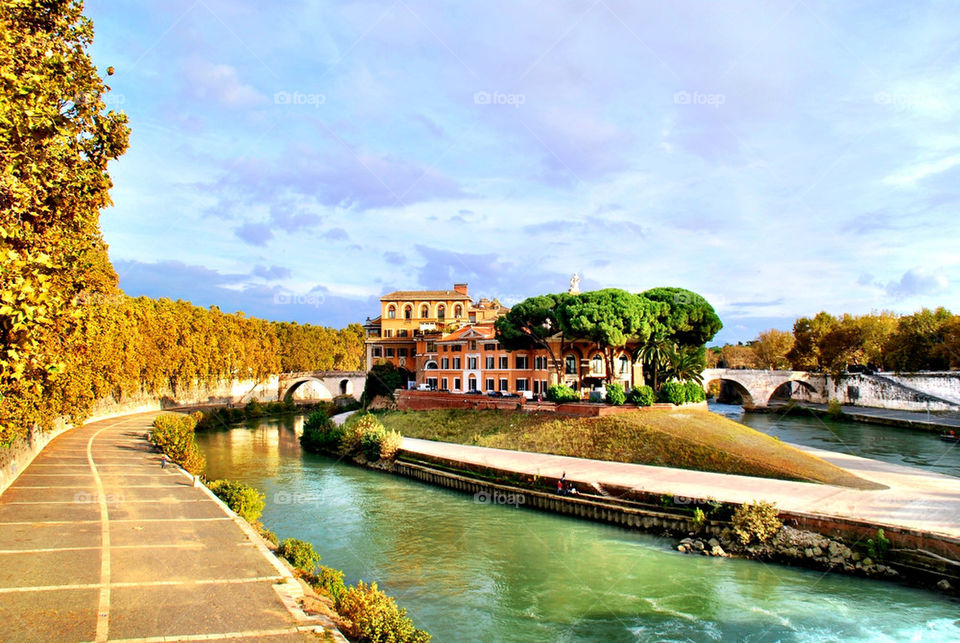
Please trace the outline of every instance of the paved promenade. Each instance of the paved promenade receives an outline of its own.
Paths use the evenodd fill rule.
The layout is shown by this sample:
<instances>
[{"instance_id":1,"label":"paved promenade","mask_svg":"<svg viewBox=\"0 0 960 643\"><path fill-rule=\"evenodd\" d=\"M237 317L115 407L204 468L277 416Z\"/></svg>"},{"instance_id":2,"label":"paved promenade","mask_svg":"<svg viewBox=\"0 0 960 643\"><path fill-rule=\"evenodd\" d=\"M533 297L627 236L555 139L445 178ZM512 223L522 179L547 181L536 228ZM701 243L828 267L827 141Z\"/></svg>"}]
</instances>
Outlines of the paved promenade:
<instances>
[{"instance_id":1,"label":"paved promenade","mask_svg":"<svg viewBox=\"0 0 960 643\"><path fill-rule=\"evenodd\" d=\"M565 471L569 481L607 484L655 493L696 498L710 497L718 500L742 503L757 500L774 501L779 508L792 511L868 521L872 523L926 531L960 538L960 478L920 470L853 456L794 445L850 471L859 476L889 486L887 490L865 491L833 486L593 460L454 444L404 437L402 448L411 453L444 458L525 474L558 477Z\"/></svg>"},{"instance_id":2,"label":"paved promenade","mask_svg":"<svg viewBox=\"0 0 960 643\"><path fill-rule=\"evenodd\" d=\"M0 641L129 641L254 639L259 640L316 640L315 621L307 621L295 603L301 587L240 518L233 518L205 487L195 487L188 477L172 465L164 469L144 438L155 414L150 413L92 423L58 436L0 497Z\"/></svg>"}]
</instances>

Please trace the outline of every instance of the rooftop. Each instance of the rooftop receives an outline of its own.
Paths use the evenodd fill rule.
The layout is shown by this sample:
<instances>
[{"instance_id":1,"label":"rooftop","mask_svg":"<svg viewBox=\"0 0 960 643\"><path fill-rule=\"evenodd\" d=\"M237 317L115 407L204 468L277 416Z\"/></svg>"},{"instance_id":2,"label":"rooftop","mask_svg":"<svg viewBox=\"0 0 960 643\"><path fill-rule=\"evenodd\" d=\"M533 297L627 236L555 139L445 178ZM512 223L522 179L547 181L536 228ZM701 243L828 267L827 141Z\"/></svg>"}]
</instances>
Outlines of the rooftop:
<instances>
[{"instance_id":1,"label":"rooftop","mask_svg":"<svg viewBox=\"0 0 960 643\"><path fill-rule=\"evenodd\" d=\"M395 291L380 297L380 301L407 300L455 300L472 301L470 296L464 293L453 290L426 290L422 291Z\"/></svg>"}]
</instances>

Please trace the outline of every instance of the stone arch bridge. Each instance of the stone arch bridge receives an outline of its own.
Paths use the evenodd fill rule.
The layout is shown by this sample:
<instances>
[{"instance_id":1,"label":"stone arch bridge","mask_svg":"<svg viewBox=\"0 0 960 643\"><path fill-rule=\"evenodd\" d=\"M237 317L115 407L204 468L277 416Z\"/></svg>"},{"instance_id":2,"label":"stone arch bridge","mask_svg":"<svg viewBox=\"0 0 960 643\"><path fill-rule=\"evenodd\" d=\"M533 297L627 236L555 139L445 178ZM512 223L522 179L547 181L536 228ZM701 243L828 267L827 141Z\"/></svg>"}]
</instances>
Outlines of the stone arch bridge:
<instances>
[{"instance_id":1,"label":"stone arch bridge","mask_svg":"<svg viewBox=\"0 0 960 643\"><path fill-rule=\"evenodd\" d=\"M362 371L309 371L307 372L292 372L280 374L278 384L278 399L284 401L292 399L294 392L302 386L308 384L320 393L320 399L331 399L339 395L351 395L358 398L365 386L367 374Z\"/></svg>"},{"instance_id":2,"label":"stone arch bridge","mask_svg":"<svg viewBox=\"0 0 960 643\"><path fill-rule=\"evenodd\" d=\"M702 374L704 390L708 390L709 384L714 381L730 383L740 394L743 399L743 406L750 408L760 408L768 406L771 399L777 394L784 394L784 397L790 397L792 392L802 388L806 398L816 402L825 402L828 396L826 375L819 373L801 371L738 369L705 369Z\"/></svg>"}]
</instances>

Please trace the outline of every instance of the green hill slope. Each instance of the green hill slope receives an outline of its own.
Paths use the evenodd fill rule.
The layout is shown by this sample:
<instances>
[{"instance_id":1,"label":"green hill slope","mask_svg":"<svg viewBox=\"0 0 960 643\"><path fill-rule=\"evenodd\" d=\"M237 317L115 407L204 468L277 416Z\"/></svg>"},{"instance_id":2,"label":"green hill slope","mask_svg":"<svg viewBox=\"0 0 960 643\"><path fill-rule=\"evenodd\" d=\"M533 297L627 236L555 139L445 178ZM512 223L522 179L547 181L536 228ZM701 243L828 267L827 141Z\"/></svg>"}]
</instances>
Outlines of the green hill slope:
<instances>
[{"instance_id":1,"label":"green hill slope","mask_svg":"<svg viewBox=\"0 0 960 643\"><path fill-rule=\"evenodd\" d=\"M676 411L654 409L598 418L573 418L546 413L452 410L389 412L380 416L386 428L400 431L404 436L473 445L714 472L820 483L864 489L876 489L885 487L856 476L843 469L727 418L702 410Z\"/></svg>"}]
</instances>

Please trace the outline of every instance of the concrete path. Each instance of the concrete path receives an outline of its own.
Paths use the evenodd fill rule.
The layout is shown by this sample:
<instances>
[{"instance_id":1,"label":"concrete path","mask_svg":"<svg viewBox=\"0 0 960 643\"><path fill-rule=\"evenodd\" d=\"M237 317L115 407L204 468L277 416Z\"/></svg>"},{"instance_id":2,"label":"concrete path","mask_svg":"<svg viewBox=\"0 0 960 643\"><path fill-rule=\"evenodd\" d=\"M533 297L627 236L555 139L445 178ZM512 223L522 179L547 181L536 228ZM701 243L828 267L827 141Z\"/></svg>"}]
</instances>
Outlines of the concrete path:
<instances>
[{"instance_id":1,"label":"concrete path","mask_svg":"<svg viewBox=\"0 0 960 643\"><path fill-rule=\"evenodd\" d=\"M308 621L295 603L302 589L245 522L235 517L203 486L194 487L190 478L176 467L161 468L160 459L144 438L155 414L151 413L92 423L58 436L0 497L0 641L141 641L217 639L316 640L315 621Z\"/></svg>"},{"instance_id":2,"label":"concrete path","mask_svg":"<svg viewBox=\"0 0 960 643\"><path fill-rule=\"evenodd\" d=\"M453 444L404 437L402 449L411 453L444 458L530 475L559 477L564 471L570 481L615 485L660 494L743 503L758 500L774 501L779 508L792 511L862 520L877 524L927 531L960 538L960 478L925 471L837 453L796 446L846 469L859 476L888 485L889 489L877 491L863 491L834 486L621 463Z\"/></svg>"}]
</instances>

